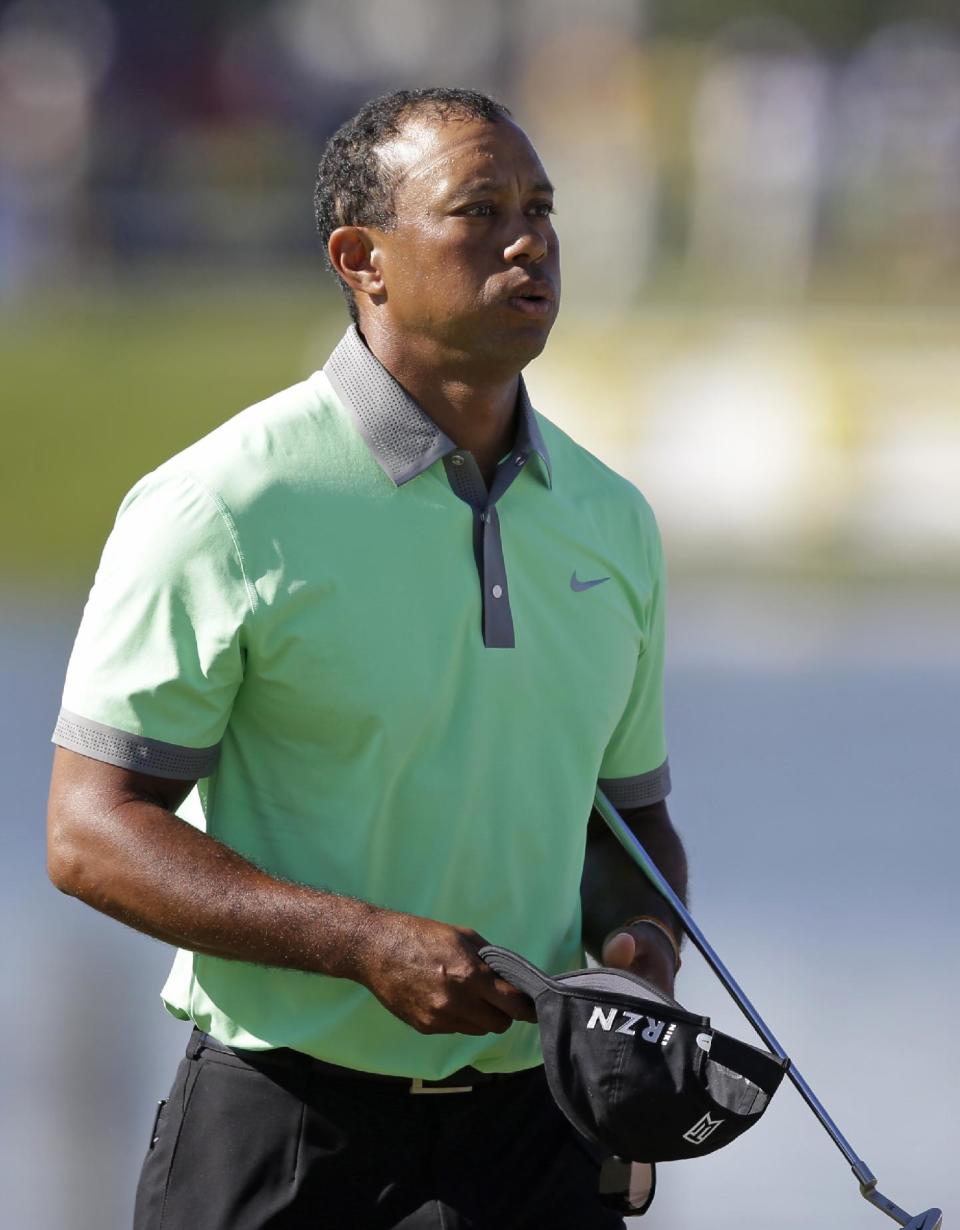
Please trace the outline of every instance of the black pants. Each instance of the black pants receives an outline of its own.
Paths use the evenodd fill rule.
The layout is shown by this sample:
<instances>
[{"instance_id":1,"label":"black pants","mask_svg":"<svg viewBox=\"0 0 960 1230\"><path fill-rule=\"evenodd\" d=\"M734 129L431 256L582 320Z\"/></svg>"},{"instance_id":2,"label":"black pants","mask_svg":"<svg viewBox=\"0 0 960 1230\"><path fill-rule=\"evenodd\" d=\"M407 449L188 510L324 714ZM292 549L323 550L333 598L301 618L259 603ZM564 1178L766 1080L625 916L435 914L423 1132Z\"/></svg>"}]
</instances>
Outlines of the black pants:
<instances>
[{"instance_id":1,"label":"black pants","mask_svg":"<svg viewBox=\"0 0 960 1230\"><path fill-rule=\"evenodd\" d=\"M405 1085L351 1078L271 1061L270 1052L223 1053L203 1046L203 1034L194 1033L154 1132L137 1191L133 1230L404 1230L623 1230L622 1217L599 1204L597 1167L554 1104L540 1068L462 1093L411 1094Z\"/></svg>"}]
</instances>

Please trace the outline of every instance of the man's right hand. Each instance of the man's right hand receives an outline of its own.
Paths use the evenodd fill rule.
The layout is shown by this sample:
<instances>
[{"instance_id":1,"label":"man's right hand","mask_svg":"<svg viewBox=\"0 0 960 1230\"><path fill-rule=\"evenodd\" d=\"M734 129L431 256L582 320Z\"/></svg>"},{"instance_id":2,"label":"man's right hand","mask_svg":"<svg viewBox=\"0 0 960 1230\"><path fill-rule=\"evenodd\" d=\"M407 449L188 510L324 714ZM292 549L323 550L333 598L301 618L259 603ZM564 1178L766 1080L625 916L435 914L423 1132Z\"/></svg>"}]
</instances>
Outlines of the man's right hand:
<instances>
[{"instance_id":1,"label":"man's right hand","mask_svg":"<svg viewBox=\"0 0 960 1230\"><path fill-rule=\"evenodd\" d=\"M477 954L486 941L473 930L407 914L382 911L368 933L358 978L390 1012L422 1034L459 1033L474 1035L505 1032L515 1020L536 1022L536 1015L531 999L499 976Z\"/></svg>"}]
</instances>

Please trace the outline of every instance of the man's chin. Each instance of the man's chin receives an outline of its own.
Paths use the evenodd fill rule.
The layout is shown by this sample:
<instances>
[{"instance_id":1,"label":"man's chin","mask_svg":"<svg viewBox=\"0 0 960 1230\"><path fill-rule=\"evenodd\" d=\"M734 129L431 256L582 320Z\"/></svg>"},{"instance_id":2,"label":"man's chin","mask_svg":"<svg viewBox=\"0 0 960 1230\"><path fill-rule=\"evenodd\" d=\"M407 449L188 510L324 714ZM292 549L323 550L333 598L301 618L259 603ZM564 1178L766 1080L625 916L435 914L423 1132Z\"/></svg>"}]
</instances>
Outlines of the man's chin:
<instances>
[{"instance_id":1,"label":"man's chin","mask_svg":"<svg viewBox=\"0 0 960 1230\"><path fill-rule=\"evenodd\" d=\"M533 360L544 350L554 323L555 314L547 320L521 319L510 322L508 326L492 330L485 337L482 349L491 353L491 357L497 357L502 361L509 356L520 368Z\"/></svg>"},{"instance_id":2,"label":"man's chin","mask_svg":"<svg viewBox=\"0 0 960 1230\"><path fill-rule=\"evenodd\" d=\"M429 327L418 330L425 341L431 342L450 358L456 356L458 362L480 369L484 368L497 377L517 373L542 352L546 345L556 316L555 311L548 319L524 317L517 313L485 312L464 320L447 320L437 328L438 322L431 322Z\"/></svg>"}]
</instances>

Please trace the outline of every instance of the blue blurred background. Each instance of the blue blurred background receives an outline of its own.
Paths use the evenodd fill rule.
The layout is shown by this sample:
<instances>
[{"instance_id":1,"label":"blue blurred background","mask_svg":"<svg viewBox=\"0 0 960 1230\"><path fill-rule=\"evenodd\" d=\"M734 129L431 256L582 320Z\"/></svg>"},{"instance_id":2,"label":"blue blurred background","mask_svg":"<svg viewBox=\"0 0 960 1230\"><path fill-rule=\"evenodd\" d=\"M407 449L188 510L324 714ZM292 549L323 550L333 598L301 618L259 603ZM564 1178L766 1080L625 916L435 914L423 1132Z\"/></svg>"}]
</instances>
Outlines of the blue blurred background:
<instances>
[{"instance_id":1,"label":"blue blurred background","mask_svg":"<svg viewBox=\"0 0 960 1230\"><path fill-rule=\"evenodd\" d=\"M960 846L960 351L960 25L955 2L884 3L576 0L176 0L127 6L116 0L25 0L0 5L0 523L4 528L0 597L3 741L9 786L0 915L5 935L0 1162L5 1224L37 1230L120 1230L129 1224L136 1171L185 1034L158 1003L169 951L58 895L44 878L43 820L52 731L67 656L100 548L122 494L143 472L232 413L319 367L347 321L341 299L323 273L310 210L314 168L325 137L372 94L403 86L461 83L497 93L531 133L556 184L565 273L565 307L549 348L528 372L536 405L646 491L661 520L672 576L668 702L675 817L690 850L694 913L889 1194L906 1208L957 1207L955 1019L960 1008L955 870ZM694 1164L664 1166L648 1227L879 1227L839 1154L786 1085L762 1125L731 1148ZM680 978L681 999L747 1038L749 1029L691 951Z\"/></svg>"}]
</instances>

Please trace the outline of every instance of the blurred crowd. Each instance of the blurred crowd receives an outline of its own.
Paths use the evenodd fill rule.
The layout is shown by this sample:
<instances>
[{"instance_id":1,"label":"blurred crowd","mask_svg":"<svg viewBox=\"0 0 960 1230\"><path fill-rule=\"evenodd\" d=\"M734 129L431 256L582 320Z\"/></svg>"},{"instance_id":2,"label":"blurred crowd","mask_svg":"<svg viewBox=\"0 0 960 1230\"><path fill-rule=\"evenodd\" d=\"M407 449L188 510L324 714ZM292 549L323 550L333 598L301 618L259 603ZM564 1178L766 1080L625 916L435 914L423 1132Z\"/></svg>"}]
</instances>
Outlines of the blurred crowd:
<instances>
[{"instance_id":1,"label":"blurred crowd","mask_svg":"<svg viewBox=\"0 0 960 1230\"><path fill-rule=\"evenodd\" d=\"M198 272L223 297L236 275L280 293L306 270L312 288L325 286L311 209L315 166L327 134L377 92L429 84L464 84L496 94L530 132L556 185L564 270L564 307L556 340L531 374L533 392L563 426L643 487L659 512L673 561L709 567L719 558L767 567L828 566L840 572L886 569L960 574L960 356L956 344L960 289L960 13L955 0L895 0L839 6L828 0L427 0L0 0L0 308L63 303L65 288L145 288L137 310L145 327L158 272L189 302ZM23 361L8 386L10 409L42 396ZM197 325L195 351L178 358L201 386L224 379L199 367L206 325ZM33 349L63 348L61 324L48 322L56 343L36 325ZM66 489L63 471L47 468L52 502ZM110 356L117 340L110 331L96 343Z\"/></svg>"},{"instance_id":2,"label":"blurred crowd","mask_svg":"<svg viewBox=\"0 0 960 1230\"><path fill-rule=\"evenodd\" d=\"M132 4L117 0L17 0L0 6L0 295L9 297L82 268L109 271L180 261L258 269L295 264L315 248L309 203L313 169L325 136L366 98L399 85L466 84L495 92L529 125L557 182L568 275L584 305L620 307L663 288L695 294L793 297L815 293L939 299L955 291L960 271L960 15L954 4L884 6L854 5L844 18L829 4L645 3L641 0L349 0L178 0ZM617 245L609 261L595 260L599 243Z\"/></svg>"}]
</instances>

